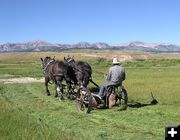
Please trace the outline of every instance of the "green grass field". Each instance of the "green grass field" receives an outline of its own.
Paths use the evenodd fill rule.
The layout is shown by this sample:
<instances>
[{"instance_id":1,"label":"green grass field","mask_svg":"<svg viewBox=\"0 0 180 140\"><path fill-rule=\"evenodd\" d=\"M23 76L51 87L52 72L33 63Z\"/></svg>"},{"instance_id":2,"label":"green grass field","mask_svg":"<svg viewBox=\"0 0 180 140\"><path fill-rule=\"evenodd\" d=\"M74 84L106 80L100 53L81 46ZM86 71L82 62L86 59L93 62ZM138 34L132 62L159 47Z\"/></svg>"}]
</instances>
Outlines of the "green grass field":
<instances>
[{"instance_id":1,"label":"green grass field","mask_svg":"<svg viewBox=\"0 0 180 140\"><path fill-rule=\"evenodd\" d=\"M117 106L112 109L98 109L92 110L90 114L85 114L81 113L76 110L75 101L66 100L60 101L56 98L54 98L54 86L50 84L50 89L52 96L46 96L44 93L44 83L18 84L8 84L0 83L0 139L4 140L8 139L13 140L26 139L24 140L33 139L43 139L80 140L160 140L164 140L165 130L165 126L173 124L180 124L180 98L179 94L180 90L180 59L165 59L163 56L163 59L154 59L146 60L140 59L129 62L124 62L121 64L125 67L127 76L124 84L128 92L129 98L129 108L125 111L119 111ZM49 53L40 53L33 57L27 56L29 57L24 58L21 53L17 53L15 57L8 54L3 54L4 58L0 60L0 79L18 77L42 77L41 63L38 57L47 55ZM93 69L93 78L99 85L103 82L104 76L103 76L111 65L111 59L89 57L84 60L89 62ZM149 105L151 98L151 91L159 102L157 105ZM94 87L90 83L89 87ZM62 60L62 56L58 58Z\"/></svg>"}]
</instances>

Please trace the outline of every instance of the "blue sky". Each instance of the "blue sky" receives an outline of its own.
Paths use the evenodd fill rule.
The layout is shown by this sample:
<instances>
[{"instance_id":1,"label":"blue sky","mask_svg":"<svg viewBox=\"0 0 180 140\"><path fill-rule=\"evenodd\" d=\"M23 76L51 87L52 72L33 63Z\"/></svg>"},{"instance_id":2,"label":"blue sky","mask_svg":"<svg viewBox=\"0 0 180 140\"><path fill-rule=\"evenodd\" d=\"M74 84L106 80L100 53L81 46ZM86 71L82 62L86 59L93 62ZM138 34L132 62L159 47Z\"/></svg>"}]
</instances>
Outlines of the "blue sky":
<instances>
[{"instance_id":1,"label":"blue sky","mask_svg":"<svg viewBox=\"0 0 180 140\"><path fill-rule=\"evenodd\" d=\"M20 42L25 42L33 40L43 40L55 43L77 43L82 41L86 41L91 43L96 42L105 42L111 44L115 44L126 43L130 41L157 42L180 44L180 0L0 0L0 44L9 42L13 43Z\"/></svg>"}]
</instances>

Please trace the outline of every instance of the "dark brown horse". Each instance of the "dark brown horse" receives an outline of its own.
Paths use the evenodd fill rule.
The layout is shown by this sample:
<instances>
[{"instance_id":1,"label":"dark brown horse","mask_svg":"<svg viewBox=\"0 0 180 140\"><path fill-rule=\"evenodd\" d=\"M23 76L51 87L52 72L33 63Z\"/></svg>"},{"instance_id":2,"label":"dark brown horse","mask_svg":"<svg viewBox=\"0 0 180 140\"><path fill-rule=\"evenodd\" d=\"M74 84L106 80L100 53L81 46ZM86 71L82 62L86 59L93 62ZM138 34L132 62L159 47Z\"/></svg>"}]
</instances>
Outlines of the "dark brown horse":
<instances>
[{"instance_id":1,"label":"dark brown horse","mask_svg":"<svg viewBox=\"0 0 180 140\"><path fill-rule=\"evenodd\" d=\"M64 99L63 94L63 86L62 82L64 78L65 79L67 83L71 81L70 80L67 75L67 65L62 61L58 61L53 58L49 57L45 57L44 60L42 57L41 59L43 67L44 74L45 76L45 80L46 94L49 95L50 95L50 93L48 88L48 84L51 80L55 85L55 91L56 89L55 97L59 96L60 99Z\"/></svg>"},{"instance_id":2,"label":"dark brown horse","mask_svg":"<svg viewBox=\"0 0 180 140\"><path fill-rule=\"evenodd\" d=\"M72 73L73 74L75 74L72 76L75 76L77 84L80 86L87 87L87 86L89 83L90 82L91 82L98 87L98 85L92 81L92 76L91 78L92 73L92 69L90 65L86 62L82 61L77 61L77 62L72 58L74 57L68 57L70 56L66 57L68 58L64 57L64 60L72 70L71 69Z\"/></svg>"}]
</instances>

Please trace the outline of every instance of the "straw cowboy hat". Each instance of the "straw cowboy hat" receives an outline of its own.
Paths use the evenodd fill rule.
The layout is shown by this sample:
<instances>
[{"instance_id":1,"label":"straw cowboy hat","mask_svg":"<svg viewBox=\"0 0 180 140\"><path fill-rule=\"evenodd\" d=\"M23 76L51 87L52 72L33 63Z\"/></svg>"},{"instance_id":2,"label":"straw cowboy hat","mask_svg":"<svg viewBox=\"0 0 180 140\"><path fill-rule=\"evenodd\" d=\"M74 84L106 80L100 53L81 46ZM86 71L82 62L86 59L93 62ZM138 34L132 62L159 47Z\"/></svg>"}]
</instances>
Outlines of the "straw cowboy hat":
<instances>
[{"instance_id":1,"label":"straw cowboy hat","mask_svg":"<svg viewBox=\"0 0 180 140\"><path fill-rule=\"evenodd\" d=\"M112 61L113 64L119 64L120 63L118 59L119 58L114 57Z\"/></svg>"}]
</instances>

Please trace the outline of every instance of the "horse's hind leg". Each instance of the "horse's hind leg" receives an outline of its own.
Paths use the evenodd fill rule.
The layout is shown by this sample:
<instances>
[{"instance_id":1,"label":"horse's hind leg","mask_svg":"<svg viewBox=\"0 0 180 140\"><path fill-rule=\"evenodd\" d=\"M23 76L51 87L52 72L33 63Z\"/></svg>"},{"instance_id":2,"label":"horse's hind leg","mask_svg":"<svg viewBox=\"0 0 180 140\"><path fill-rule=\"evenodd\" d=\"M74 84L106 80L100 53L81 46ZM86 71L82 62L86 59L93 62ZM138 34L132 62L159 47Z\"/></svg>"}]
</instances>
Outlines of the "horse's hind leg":
<instances>
[{"instance_id":1,"label":"horse's hind leg","mask_svg":"<svg viewBox=\"0 0 180 140\"><path fill-rule=\"evenodd\" d=\"M67 87L67 98L69 98L71 93L72 88L71 84L71 80L70 79L66 74L65 79Z\"/></svg>"},{"instance_id":2,"label":"horse's hind leg","mask_svg":"<svg viewBox=\"0 0 180 140\"><path fill-rule=\"evenodd\" d=\"M58 97L57 87L58 87L56 83L55 84L55 93L54 97Z\"/></svg>"},{"instance_id":3,"label":"horse's hind leg","mask_svg":"<svg viewBox=\"0 0 180 140\"><path fill-rule=\"evenodd\" d=\"M58 93L58 95L61 101L62 100L64 99L63 94L63 86L61 81L57 81L57 89L56 89Z\"/></svg>"},{"instance_id":4,"label":"horse's hind leg","mask_svg":"<svg viewBox=\"0 0 180 140\"><path fill-rule=\"evenodd\" d=\"M71 90L71 83L66 81L67 89L67 98L70 98Z\"/></svg>"},{"instance_id":5,"label":"horse's hind leg","mask_svg":"<svg viewBox=\"0 0 180 140\"><path fill-rule=\"evenodd\" d=\"M48 84L50 80L48 76L45 77L45 81L46 93L49 97L50 95L50 93L48 88Z\"/></svg>"},{"instance_id":6,"label":"horse's hind leg","mask_svg":"<svg viewBox=\"0 0 180 140\"><path fill-rule=\"evenodd\" d=\"M74 93L74 89L72 84L68 82L66 82L67 84L67 98L71 100L74 100L75 99L75 95L72 93Z\"/></svg>"}]
</instances>

